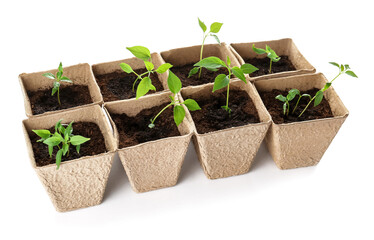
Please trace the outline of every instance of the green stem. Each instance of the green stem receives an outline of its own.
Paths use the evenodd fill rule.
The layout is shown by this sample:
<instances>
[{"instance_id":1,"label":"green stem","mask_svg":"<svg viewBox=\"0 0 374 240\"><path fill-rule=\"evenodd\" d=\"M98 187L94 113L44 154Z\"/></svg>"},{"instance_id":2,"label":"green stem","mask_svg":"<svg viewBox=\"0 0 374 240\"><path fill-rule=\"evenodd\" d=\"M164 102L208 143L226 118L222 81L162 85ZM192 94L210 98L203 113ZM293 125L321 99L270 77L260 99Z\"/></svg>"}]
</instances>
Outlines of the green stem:
<instances>
[{"instance_id":1,"label":"green stem","mask_svg":"<svg viewBox=\"0 0 374 240\"><path fill-rule=\"evenodd\" d=\"M152 119L151 120L151 124L154 124L155 121L158 116L165 110L169 107L175 103L173 102L172 102L165 107Z\"/></svg>"},{"instance_id":2,"label":"green stem","mask_svg":"<svg viewBox=\"0 0 374 240\"><path fill-rule=\"evenodd\" d=\"M314 96L309 102L307 105L303 110L298 117L299 118L306 110L311 103L315 98L317 96Z\"/></svg>"},{"instance_id":3,"label":"green stem","mask_svg":"<svg viewBox=\"0 0 374 240\"><path fill-rule=\"evenodd\" d=\"M59 88L57 89L57 93L58 101L59 105L61 105L59 93Z\"/></svg>"},{"instance_id":4,"label":"green stem","mask_svg":"<svg viewBox=\"0 0 374 240\"><path fill-rule=\"evenodd\" d=\"M287 115L286 113L287 117L289 115L289 111L290 105L288 101L287 102Z\"/></svg>"},{"instance_id":5,"label":"green stem","mask_svg":"<svg viewBox=\"0 0 374 240\"><path fill-rule=\"evenodd\" d=\"M200 62L202 59L203 53L203 49L206 37L209 35L208 34L204 35L204 36L201 48L200 55ZM202 70L202 67L200 67L199 72L198 78L200 79Z\"/></svg>"},{"instance_id":6,"label":"green stem","mask_svg":"<svg viewBox=\"0 0 374 240\"><path fill-rule=\"evenodd\" d=\"M138 79L142 79L141 76L145 74L143 73L142 75L138 75L134 70L133 72L137 77L137 78L134 82L132 88L133 93L134 91L135 85L138 80Z\"/></svg>"},{"instance_id":7,"label":"green stem","mask_svg":"<svg viewBox=\"0 0 374 240\"><path fill-rule=\"evenodd\" d=\"M270 63L269 74L271 74L272 64L272 59L270 59Z\"/></svg>"},{"instance_id":8,"label":"green stem","mask_svg":"<svg viewBox=\"0 0 374 240\"><path fill-rule=\"evenodd\" d=\"M300 100L302 96L300 95L296 104L291 114L294 114L295 110L296 110Z\"/></svg>"}]
</instances>

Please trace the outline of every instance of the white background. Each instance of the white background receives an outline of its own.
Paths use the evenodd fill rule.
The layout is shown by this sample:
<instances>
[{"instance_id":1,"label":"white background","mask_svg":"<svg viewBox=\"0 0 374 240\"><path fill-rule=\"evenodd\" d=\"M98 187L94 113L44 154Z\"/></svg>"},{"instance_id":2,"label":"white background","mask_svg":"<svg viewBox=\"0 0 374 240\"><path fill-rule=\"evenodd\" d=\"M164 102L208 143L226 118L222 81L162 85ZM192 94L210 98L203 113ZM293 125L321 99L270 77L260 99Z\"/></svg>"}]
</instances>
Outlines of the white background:
<instances>
[{"instance_id":1,"label":"white background","mask_svg":"<svg viewBox=\"0 0 374 240\"><path fill-rule=\"evenodd\" d=\"M373 239L374 207L373 186L374 182L373 143L373 42L373 13L368 1L221 1L108 1L34 1L1 1L0 6L1 41L0 48L1 70L1 155L0 239L111 239L115 237L123 239L345 239ZM56 68L61 60L65 66L86 62L91 64L131 57L125 46L143 45L156 52L174 48L201 44L202 33L198 25L197 16L208 25L215 20L224 23L219 36L222 41L229 43L268 40L289 37L293 39L301 52L316 69L331 79L338 71L327 62L348 63L360 78L356 79L345 76L334 82L334 87L351 113L317 167L282 171L276 167L265 147L261 147L249 174L212 181L207 179L199 165L192 143L183 165L179 183L175 187L141 194L133 192L118 158L114 161L103 203L97 206L66 213L57 213L32 168L29 162L20 121L25 118L22 95L17 77L21 72L34 72ZM208 39L206 43L213 43L215 39Z\"/></svg>"}]
</instances>

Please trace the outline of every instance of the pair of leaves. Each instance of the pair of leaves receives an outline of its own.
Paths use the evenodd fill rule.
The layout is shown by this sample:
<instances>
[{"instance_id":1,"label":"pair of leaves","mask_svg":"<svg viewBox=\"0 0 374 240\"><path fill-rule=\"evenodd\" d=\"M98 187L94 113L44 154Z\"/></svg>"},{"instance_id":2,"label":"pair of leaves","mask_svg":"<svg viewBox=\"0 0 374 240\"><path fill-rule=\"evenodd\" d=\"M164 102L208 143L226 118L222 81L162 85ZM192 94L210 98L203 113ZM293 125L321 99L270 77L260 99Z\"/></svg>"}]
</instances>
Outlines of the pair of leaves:
<instances>
[{"instance_id":1,"label":"pair of leaves","mask_svg":"<svg viewBox=\"0 0 374 240\"><path fill-rule=\"evenodd\" d=\"M267 54L267 57L271 59L273 62L277 62L281 59L280 58L273 49L271 49L267 44L265 49L257 48L256 49L255 44L253 44L252 47L253 51L260 55L265 54Z\"/></svg>"},{"instance_id":2,"label":"pair of leaves","mask_svg":"<svg viewBox=\"0 0 374 240\"><path fill-rule=\"evenodd\" d=\"M334 62L328 62L331 64L339 68L340 72L340 73L344 73L352 77L358 78L358 76L351 70L349 65L347 64L343 64L345 65L341 64L339 65L338 63Z\"/></svg>"},{"instance_id":3,"label":"pair of leaves","mask_svg":"<svg viewBox=\"0 0 374 240\"><path fill-rule=\"evenodd\" d=\"M174 66L168 63L166 63L161 65L154 71L156 72L162 74L160 73L165 73L166 71L172 67ZM134 73L134 71L131 67L131 66L125 63L120 63L120 66L123 71L129 74L132 73ZM150 62L146 61L144 61L146 68L148 71L152 71L154 69L154 65Z\"/></svg>"},{"instance_id":4,"label":"pair of leaves","mask_svg":"<svg viewBox=\"0 0 374 240\"><path fill-rule=\"evenodd\" d=\"M213 23L212 23L210 27L210 31L208 32L214 33L218 33L220 30L223 24L224 23L215 22ZM205 33L207 29L207 26L198 18L199 25L203 31Z\"/></svg>"},{"instance_id":5,"label":"pair of leaves","mask_svg":"<svg viewBox=\"0 0 374 240\"><path fill-rule=\"evenodd\" d=\"M185 116L185 111L182 105L174 105L173 112L174 116L174 120L177 126L182 122ZM181 104L183 104L191 111L201 110L200 106L198 104L195 100L191 99L187 99Z\"/></svg>"}]
</instances>

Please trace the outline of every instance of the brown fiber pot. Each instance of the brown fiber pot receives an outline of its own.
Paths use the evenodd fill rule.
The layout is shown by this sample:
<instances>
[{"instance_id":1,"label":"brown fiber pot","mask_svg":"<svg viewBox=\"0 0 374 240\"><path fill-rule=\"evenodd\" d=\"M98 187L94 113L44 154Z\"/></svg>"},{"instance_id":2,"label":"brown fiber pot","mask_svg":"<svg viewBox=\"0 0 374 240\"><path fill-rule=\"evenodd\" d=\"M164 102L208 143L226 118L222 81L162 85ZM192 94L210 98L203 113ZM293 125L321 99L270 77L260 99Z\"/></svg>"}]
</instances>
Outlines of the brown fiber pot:
<instances>
[{"instance_id":1,"label":"brown fiber pot","mask_svg":"<svg viewBox=\"0 0 374 240\"><path fill-rule=\"evenodd\" d=\"M94 78L90 65L85 63L62 68L64 71L64 76L69 78L77 85L83 85L88 86L89 92L93 103L60 110L46 112L41 114L35 115L32 112L31 104L28 96L26 91L34 91L48 89L52 89L53 85L53 80L49 79L46 77L42 76L42 74L47 73L52 73L56 75L57 69L39 72L31 73L23 73L19 75L19 80L24 98L24 102L25 110L27 117L39 116L54 113L62 112L71 109L75 109L80 108L86 106L91 106L97 104L102 104L103 100L101 95L100 90ZM71 83L62 83L68 85Z\"/></svg>"},{"instance_id":2,"label":"brown fiber pot","mask_svg":"<svg viewBox=\"0 0 374 240\"><path fill-rule=\"evenodd\" d=\"M116 148L115 142L109 125L102 110L98 105L86 107L49 115L34 117L23 121L23 127L28 151L32 166L40 179L57 211L62 212L68 211L100 204L102 201L112 163ZM34 155L31 144L29 134L33 134L30 130L37 129L47 129L55 125L55 123L63 118L63 123L68 123L72 121L79 122L77 121L94 122L99 126L105 140L107 152L93 156L87 156L61 163L60 167L57 171L55 164L39 167L36 166Z\"/></svg>"},{"instance_id":3,"label":"brown fiber pot","mask_svg":"<svg viewBox=\"0 0 374 240\"><path fill-rule=\"evenodd\" d=\"M251 77L250 81L255 81L263 79L267 79L283 77L304 74L313 73L317 70L310 64L300 52L291 38L285 38L285 39L266 41L257 42L241 43L234 43L230 44L230 48L233 53L237 58L241 65L245 63L243 59L252 58L266 58L266 54L259 55L253 51L252 46L254 43L257 48L261 48L265 49L266 45L269 45L279 56L284 55L288 56L293 65L295 66L296 70L292 71L288 71L270 74L255 77Z\"/></svg>"},{"instance_id":4,"label":"brown fiber pot","mask_svg":"<svg viewBox=\"0 0 374 240\"><path fill-rule=\"evenodd\" d=\"M267 147L271 154L277 166L281 169L288 169L312 166L317 165L348 115L348 111L333 88L331 87L324 92L324 96L328 101L334 117L330 118L312 120L299 122L280 124L273 123L266 137ZM314 88L321 89L327 81L325 77L322 73L311 74L258 81L254 83L258 91L270 91L274 89L284 90L294 88L298 88L301 92Z\"/></svg>"},{"instance_id":5,"label":"brown fiber pot","mask_svg":"<svg viewBox=\"0 0 374 240\"><path fill-rule=\"evenodd\" d=\"M133 58L132 58L120 60L108 62L95 64L92 65L92 69L94 76L95 76L112 73L117 72L125 72L120 68L120 63L125 63L130 65L133 70L141 69L145 68L144 61L135 57ZM159 53L152 53L151 56L155 69L156 69L161 65L165 63ZM168 89L167 82L167 77L168 77L167 73L157 73L157 75L164 89L166 90ZM96 81L98 81L97 77L96 79L95 77ZM149 91L153 93L155 91ZM155 92L158 93L160 92ZM122 100L117 100L120 101Z\"/></svg>"},{"instance_id":6,"label":"brown fiber pot","mask_svg":"<svg viewBox=\"0 0 374 240\"><path fill-rule=\"evenodd\" d=\"M170 137L143 143L137 145L124 148L118 150L119 157L123 165L132 187L135 192L145 192L176 185L179 177L179 175L192 134L193 130L190 122L185 118L178 128L181 136ZM116 127L110 116L112 114L120 114L124 113L130 116L136 116L141 110L151 108L155 106L168 104L170 101L169 96L171 92L165 92L160 94L148 95L143 97L138 100L134 99L105 103L104 107L107 112L113 127L115 139L119 144L119 135ZM186 117L190 118L189 114L186 109Z\"/></svg>"},{"instance_id":7,"label":"brown fiber pot","mask_svg":"<svg viewBox=\"0 0 374 240\"><path fill-rule=\"evenodd\" d=\"M206 176L210 179L222 178L247 173L271 123L271 119L262 102L258 94L251 83L245 84L239 80L235 80L230 83L230 89L236 89L246 91L254 103L260 118L260 123L252 124L248 124L243 126L230 128L203 134L199 134L196 129L194 122L194 145L200 162ZM182 89L181 95L186 99L188 98L199 99L199 96L212 94L213 83L189 89ZM221 89L221 91L226 91L226 89Z\"/></svg>"}]
</instances>

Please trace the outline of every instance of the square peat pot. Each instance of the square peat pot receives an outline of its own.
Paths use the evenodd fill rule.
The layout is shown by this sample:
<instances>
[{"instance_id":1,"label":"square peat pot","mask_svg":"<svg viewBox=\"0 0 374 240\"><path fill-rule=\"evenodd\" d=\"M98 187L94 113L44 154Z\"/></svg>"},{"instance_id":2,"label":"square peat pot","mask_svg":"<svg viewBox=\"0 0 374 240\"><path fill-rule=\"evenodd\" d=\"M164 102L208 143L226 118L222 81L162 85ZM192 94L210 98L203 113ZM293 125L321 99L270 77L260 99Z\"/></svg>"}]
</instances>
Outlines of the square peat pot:
<instances>
[{"instance_id":1,"label":"square peat pot","mask_svg":"<svg viewBox=\"0 0 374 240\"><path fill-rule=\"evenodd\" d=\"M165 62L172 64L174 68L171 68L171 71L180 78L183 88L188 87L196 86L214 82L215 77L220 74L223 73L227 74L227 69L222 68L215 72L206 70L205 68L202 68L202 73L200 78L198 77L199 72L189 78L189 73L192 68L194 64L200 61L200 57L201 45L187 47L174 49L162 52L161 51L161 55ZM203 50L203 58L213 56L217 57L226 62L228 56L231 61L231 67L239 66L239 62L233 54L225 43L219 44L208 44L204 45Z\"/></svg>"},{"instance_id":2,"label":"square peat pot","mask_svg":"<svg viewBox=\"0 0 374 240\"><path fill-rule=\"evenodd\" d=\"M19 79L23 94L25 109L27 117L32 117L38 115L44 115L52 113L56 113L70 109L74 109L90 105L98 104L102 104L103 101L100 92L100 90L95 81L93 75L90 65L86 63L65 67L63 67L63 75L71 79L74 83L66 83L61 82L60 91L61 107L59 104L57 98L57 93L53 96L51 96L53 85L53 80L43 76L44 73L52 73L56 76L57 69L47 71L31 73L23 73L19 75Z\"/></svg>"},{"instance_id":3,"label":"square peat pot","mask_svg":"<svg viewBox=\"0 0 374 240\"><path fill-rule=\"evenodd\" d=\"M313 73L317 70L308 62L298 49L292 39L288 38L284 39L267 41L243 43L233 43L229 46L231 50L237 58L240 64L249 63L260 69L250 75L252 81L289 76ZM270 60L265 54L259 55L253 51L252 46L255 43L255 47L265 49L267 44L271 48L281 57L280 61L272 63L272 74L268 74Z\"/></svg>"},{"instance_id":4,"label":"square peat pot","mask_svg":"<svg viewBox=\"0 0 374 240\"><path fill-rule=\"evenodd\" d=\"M155 116L161 108L165 107L170 101L170 92L163 93L144 96L138 100L134 99L114 102L104 104L104 109L106 110L114 130L114 135L118 145L118 154L134 191L140 193L176 185L179 177L180 172L191 137L193 133L193 129L190 123L186 118L190 118L186 109L186 117L177 128L174 122L172 110L169 108L160 115L155 122L156 127L151 130L148 126L150 118ZM167 118L169 123L162 127L166 129L174 129L175 134L169 137L157 138L145 141L138 141L137 137L148 131L162 131L157 126ZM134 135L123 135L123 125L134 126L133 120L119 120L124 122L118 123L118 116L125 116L125 119L132 118L136 118L139 113L142 122L135 128ZM136 139L136 141L129 144L130 139ZM151 111L146 117L147 111ZM153 110L154 108L158 108L157 111Z\"/></svg>"},{"instance_id":5,"label":"square peat pot","mask_svg":"<svg viewBox=\"0 0 374 240\"><path fill-rule=\"evenodd\" d=\"M215 130L205 133L199 132L199 127L194 116L199 111L191 112L194 130L194 145L201 165L207 178L212 179L223 178L247 173L271 123L271 117L267 112L258 94L251 83L246 84L239 80L235 79L230 83L230 98L234 98L234 95L238 95L236 91L240 91L245 97L252 105L251 110L257 113L258 117L257 123L246 123L240 126L226 128L221 130ZM216 96L220 94L226 96L226 88L217 91L212 94L213 84L208 84L200 87L182 89L181 94L184 99L192 98L197 101L203 110L206 101L211 103L211 97L206 96ZM222 110L219 103L211 112ZM199 118L206 119L206 113L201 112ZM229 101L229 106L233 108L234 103Z\"/></svg>"},{"instance_id":6,"label":"square peat pot","mask_svg":"<svg viewBox=\"0 0 374 240\"><path fill-rule=\"evenodd\" d=\"M123 71L120 66L120 63L125 63L131 66L132 69L139 74L147 71L144 64L144 61L134 57L132 58L115 61L96 64L92 65L92 70L95 77L97 83L100 89L104 102L109 102L130 99L136 97L136 89L140 81L139 79L133 91L133 84L137 77L134 73L129 74ZM150 76L152 83L155 87L157 91L150 91L146 94L151 94L161 92L168 89L167 86L167 73L154 73ZM165 63L161 57L159 53L152 53L151 56L155 69L156 69L161 65Z\"/></svg>"},{"instance_id":7,"label":"square peat pot","mask_svg":"<svg viewBox=\"0 0 374 240\"><path fill-rule=\"evenodd\" d=\"M62 212L83 208L100 204L102 201L112 163L116 148L115 143L110 126L100 106L96 105L43 116L37 116L23 121L23 127L31 164L45 188L51 200L57 211ZM62 163L57 171L55 163L41 166L38 159L42 152L46 153L48 159L48 146L40 142L36 143L39 138L32 130L53 128L56 123L62 119L62 124L67 124L73 121L73 134L77 123L89 124L91 131L93 123L95 128L99 128L102 135L96 134L101 138L100 143L96 142L92 142L95 138L89 135L83 136L91 138L91 140L81 145L80 154L83 155L89 143L90 149L96 149L95 144L100 144L105 145L104 152L91 156L83 156L72 160L64 161L65 156L62 157ZM40 144L42 150L37 150L37 155L35 149L41 149L34 144ZM54 147L53 162L55 157L57 147ZM75 147L70 150L71 156L75 151ZM54 128L51 132L53 134Z\"/></svg>"},{"instance_id":8,"label":"square peat pot","mask_svg":"<svg viewBox=\"0 0 374 240\"><path fill-rule=\"evenodd\" d=\"M333 88L331 87L324 92L324 98L330 107L332 115L331 117L318 119L279 124L275 123L273 118L271 127L265 139L269 150L278 168L283 169L290 169L317 165L348 115L348 111ZM269 92L275 89L285 91L294 88L298 89L302 93L314 88L321 89L327 81L325 77L321 72L314 74L310 74L280 78L256 81L254 84L259 93ZM314 108L312 103L309 108Z\"/></svg>"}]
</instances>

